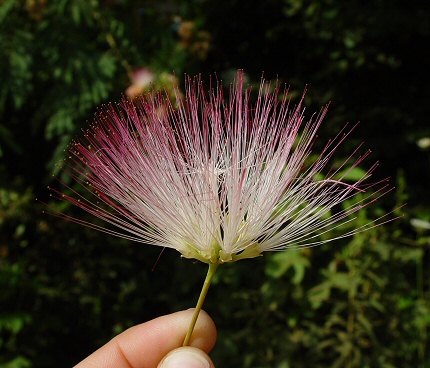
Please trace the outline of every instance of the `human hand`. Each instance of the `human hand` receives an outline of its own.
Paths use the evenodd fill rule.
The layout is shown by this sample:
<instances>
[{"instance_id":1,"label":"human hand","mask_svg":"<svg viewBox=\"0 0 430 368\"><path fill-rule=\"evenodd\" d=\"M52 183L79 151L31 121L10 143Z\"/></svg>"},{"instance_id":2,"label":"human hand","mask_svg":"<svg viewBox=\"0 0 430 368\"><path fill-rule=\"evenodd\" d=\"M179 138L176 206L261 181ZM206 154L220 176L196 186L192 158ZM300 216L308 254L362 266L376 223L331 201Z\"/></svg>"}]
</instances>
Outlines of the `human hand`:
<instances>
[{"instance_id":1,"label":"human hand","mask_svg":"<svg viewBox=\"0 0 430 368\"><path fill-rule=\"evenodd\" d=\"M115 337L106 344L75 366L75 368L203 368L215 368L207 353L211 351L216 341L216 328L214 322L203 310L200 313L188 347L181 347L193 314L193 308L160 317L139 325L132 327Z\"/></svg>"}]
</instances>

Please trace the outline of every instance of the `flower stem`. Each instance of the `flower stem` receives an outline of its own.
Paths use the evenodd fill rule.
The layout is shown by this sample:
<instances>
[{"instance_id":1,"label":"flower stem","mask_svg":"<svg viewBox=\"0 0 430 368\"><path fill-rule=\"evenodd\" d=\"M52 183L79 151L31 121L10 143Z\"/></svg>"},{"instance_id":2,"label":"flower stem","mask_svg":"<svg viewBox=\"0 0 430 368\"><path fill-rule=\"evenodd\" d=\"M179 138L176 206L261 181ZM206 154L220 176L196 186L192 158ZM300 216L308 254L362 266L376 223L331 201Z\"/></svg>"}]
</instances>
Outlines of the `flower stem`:
<instances>
[{"instance_id":1,"label":"flower stem","mask_svg":"<svg viewBox=\"0 0 430 368\"><path fill-rule=\"evenodd\" d=\"M219 265L220 264L210 263L208 271L197 303L193 317L183 343L183 346L188 346L190 341L191 336L195 326L200 311L202 307L209 288L211 284L214 275Z\"/></svg>"}]
</instances>

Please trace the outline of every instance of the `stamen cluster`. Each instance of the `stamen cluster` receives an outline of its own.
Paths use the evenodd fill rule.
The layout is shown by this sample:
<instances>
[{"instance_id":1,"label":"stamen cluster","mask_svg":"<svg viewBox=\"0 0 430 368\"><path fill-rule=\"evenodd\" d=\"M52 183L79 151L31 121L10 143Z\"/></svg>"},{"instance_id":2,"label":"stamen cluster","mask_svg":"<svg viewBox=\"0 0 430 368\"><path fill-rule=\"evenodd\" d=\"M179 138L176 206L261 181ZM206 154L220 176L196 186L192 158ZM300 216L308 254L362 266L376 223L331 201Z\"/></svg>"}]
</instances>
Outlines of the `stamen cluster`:
<instances>
[{"instance_id":1,"label":"stamen cluster","mask_svg":"<svg viewBox=\"0 0 430 368\"><path fill-rule=\"evenodd\" d=\"M71 220L131 240L176 249L185 257L192 258L211 264L228 262L255 257L266 251L275 251L293 247L314 246L362 231L381 223L382 219L352 230L345 230L341 235L328 239L319 236L336 228L341 231L344 224L352 220L355 213L390 190L385 181L374 184L365 184L378 164L370 167L359 179L353 182L344 180L369 154L370 150L360 154L361 144L343 162L332 165L332 156L351 132L344 129L317 155L311 152L317 132L327 111L327 106L307 120L304 115L303 98L294 107L285 92L262 81L256 100L252 101L250 89L245 89L242 72L238 72L235 82L230 86L227 99L220 84L206 92L199 79L187 80L184 98L179 91L175 97L152 93L133 100L125 99L104 109L82 138L71 144L70 151L72 176L86 188L88 193L69 189L67 194L53 190L58 195L106 222L106 227L75 218Z\"/></svg>"}]
</instances>

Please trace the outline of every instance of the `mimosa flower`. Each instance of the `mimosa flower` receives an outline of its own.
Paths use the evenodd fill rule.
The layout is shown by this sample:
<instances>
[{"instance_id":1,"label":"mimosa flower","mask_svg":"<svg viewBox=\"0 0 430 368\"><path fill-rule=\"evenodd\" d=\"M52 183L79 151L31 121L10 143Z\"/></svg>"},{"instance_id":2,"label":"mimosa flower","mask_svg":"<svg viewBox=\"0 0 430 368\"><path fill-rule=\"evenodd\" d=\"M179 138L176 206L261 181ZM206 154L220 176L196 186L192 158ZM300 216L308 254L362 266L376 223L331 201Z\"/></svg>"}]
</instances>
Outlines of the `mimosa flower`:
<instances>
[{"instance_id":1,"label":"mimosa flower","mask_svg":"<svg viewBox=\"0 0 430 368\"><path fill-rule=\"evenodd\" d=\"M360 154L361 146L354 150L347 159L335 166L331 161L336 150L348 136L350 131L343 130L318 154L310 153L318 131L328 107L307 119L304 114L303 99L294 107L288 98L280 99L278 86L271 93L269 84L262 82L256 101L252 102L250 90L243 87L243 75L240 71L230 88L228 98L224 97L222 87L218 86L206 93L199 80L187 81L184 100L178 93L175 105L168 96L153 94L109 106L100 113L96 121L85 133L84 137L71 145L70 151L72 176L88 189L88 195L55 193L112 226L101 226L78 219L73 220L102 231L138 242L148 243L177 250L183 257L197 259L212 266L213 272L218 264L256 257L267 251L278 251L293 247L306 247L318 245L368 229L381 223L384 219L350 230L345 224L353 220L355 213L390 190L385 181L374 184L365 184L377 165L373 166L354 182L346 181L345 177L369 155L369 150ZM329 239L325 238L335 227L342 234Z\"/></svg>"}]
</instances>

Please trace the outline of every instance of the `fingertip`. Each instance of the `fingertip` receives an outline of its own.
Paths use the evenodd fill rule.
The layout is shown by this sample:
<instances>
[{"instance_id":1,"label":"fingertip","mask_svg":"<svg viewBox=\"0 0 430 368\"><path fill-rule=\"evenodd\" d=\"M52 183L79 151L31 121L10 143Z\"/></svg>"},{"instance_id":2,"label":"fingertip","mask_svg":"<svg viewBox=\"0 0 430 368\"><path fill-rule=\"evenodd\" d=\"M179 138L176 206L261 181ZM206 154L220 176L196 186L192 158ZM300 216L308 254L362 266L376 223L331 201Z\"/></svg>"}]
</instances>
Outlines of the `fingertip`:
<instances>
[{"instance_id":1,"label":"fingertip","mask_svg":"<svg viewBox=\"0 0 430 368\"><path fill-rule=\"evenodd\" d=\"M185 367L190 368L214 368L214 364L208 355L203 351L197 348L193 347L180 347L168 353L162 360L159 364L157 368L181 368Z\"/></svg>"}]
</instances>

